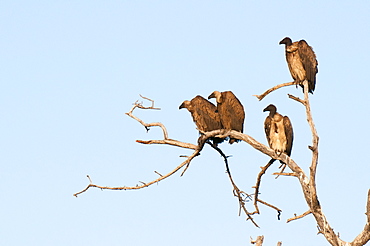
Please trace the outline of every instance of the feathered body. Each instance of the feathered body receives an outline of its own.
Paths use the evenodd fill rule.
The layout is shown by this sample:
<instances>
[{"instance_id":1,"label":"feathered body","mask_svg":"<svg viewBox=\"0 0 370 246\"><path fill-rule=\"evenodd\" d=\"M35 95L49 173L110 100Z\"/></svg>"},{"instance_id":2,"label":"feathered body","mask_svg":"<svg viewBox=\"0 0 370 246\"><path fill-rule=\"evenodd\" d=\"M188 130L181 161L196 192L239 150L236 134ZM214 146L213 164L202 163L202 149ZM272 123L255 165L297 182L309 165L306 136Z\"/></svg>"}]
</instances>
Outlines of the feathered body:
<instances>
[{"instance_id":1,"label":"feathered body","mask_svg":"<svg viewBox=\"0 0 370 246\"><path fill-rule=\"evenodd\" d=\"M298 85L299 84L303 89L303 84L304 80L308 81L309 92L311 93L315 90L316 80L316 75L318 72L318 64L315 53L314 54L313 48L309 46L305 40L302 40L292 43L292 40L288 37L281 40L279 44L285 44L285 51L287 64L292 77Z\"/></svg>"},{"instance_id":2,"label":"feathered body","mask_svg":"<svg viewBox=\"0 0 370 246\"><path fill-rule=\"evenodd\" d=\"M293 142L293 130L291 122L289 118L278 113L276 108L272 103L263 110L264 112L269 111L269 115L265 118L264 127L266 136L269 146L274 150L277 155L284 153L290 156L291 154Z\"/></svg>"},{"instance_id":3,"label":"feathered body","mask_svg":"<svg viewBox=\"0 0 370 246\"><path fill-rule=\"evenodd\" d=\"M199 95L195 97L190 101L185 101L180 105L179 109L186 108L190 112L194 122L199 130L205 132L222 129L222 125L219 114L218 114L216 106L203 97ZM221 138L211 138L211 139L215 145L222 142L224 140Z\"/></svg>"},{"instance_id":4,"label":"feathered body","mask_svg":"<svg viewBox=\"0 0 370 246\"><path fill-rule=\"evenodd\" d=\"M220 116L221 121L223 129L234 130L241 132L243 132L243 128L245 116L244 107L235 95L230 91L220 92L215 90L208 98L208 99L212 98L216 98L217 106L217 110ZM230 137L229 143L231 144L236 141L238 142L241 141Z\"/></svg>"}]
</instances>

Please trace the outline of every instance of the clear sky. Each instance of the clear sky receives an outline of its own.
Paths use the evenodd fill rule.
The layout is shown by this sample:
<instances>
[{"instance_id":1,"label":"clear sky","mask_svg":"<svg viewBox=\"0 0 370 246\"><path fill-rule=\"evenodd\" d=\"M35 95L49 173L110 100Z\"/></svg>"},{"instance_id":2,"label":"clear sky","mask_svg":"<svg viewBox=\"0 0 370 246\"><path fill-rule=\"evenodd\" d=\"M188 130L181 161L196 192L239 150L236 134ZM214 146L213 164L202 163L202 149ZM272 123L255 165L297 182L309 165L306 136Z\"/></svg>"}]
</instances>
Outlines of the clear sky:
<instances>
[{"instance_id":1,"label":"clear sky","mask_svg":"<svg viewBox=\"0 0 370 246\"><path fill-rule=\"evenodd\" d=\"M311 136L302 106L286 97L288 93L302 97L301 89L286 87L270 95L260 102L254 96L277 84L292 81L284 56L284 47L277 44L287 35L294 40L304 39L315 49L319 64L316 89L311 101L314 120L320 137L317 181L319 200L330 224L343 240L351 241L362 230L366 220L365 211L367 191L370 187L369 140L369 93L370 15L370 1L364 1L241 1L5 1L0 2L0 112L1 116L0 145L0 245L249 245L250 237L265 236L265 245L275 245L280 240L285 245L328 245L323 236L317 234L316 224L312 216L286 224L286 219L307 210L298 180L290 177L275 178L271 174L278 170L278 163L274 164L263 178L260 198L284 210L279 221L276 212L261 205L261 214L254 217L261 228L256 228L242 216L238 217L238 204L227 176L222 158L208 146L192 163L183 178L177 174L151 187L136 191L104 191L92 189L75 199L72 194L81 190L88 184L87 174L99 185L115 186L134 185L157 178L154 170L164 174L184 161L179 155L190 155L193 151L170 146L143 145L136 143L136 139L162 139L161 129L153 128L147 133L139 123L125 115L141 94L154 100L161 111L136 111L136 115L148 122L161 122L166 125L170 138L196 144L198 133L188 111L177 109L181 103L198 95L207 96L215 90L232 90L242 102L246 111L245 132L266 145L262 122L266 116L262 109L273 102L281 113L290 117L296 134L291 157L307 172L309 164ZM261 166L270 159L245 143L230 145L225 143L220 146L229 157L231 170L240 189L251 193Z\"/></svg>"}]
</instances>

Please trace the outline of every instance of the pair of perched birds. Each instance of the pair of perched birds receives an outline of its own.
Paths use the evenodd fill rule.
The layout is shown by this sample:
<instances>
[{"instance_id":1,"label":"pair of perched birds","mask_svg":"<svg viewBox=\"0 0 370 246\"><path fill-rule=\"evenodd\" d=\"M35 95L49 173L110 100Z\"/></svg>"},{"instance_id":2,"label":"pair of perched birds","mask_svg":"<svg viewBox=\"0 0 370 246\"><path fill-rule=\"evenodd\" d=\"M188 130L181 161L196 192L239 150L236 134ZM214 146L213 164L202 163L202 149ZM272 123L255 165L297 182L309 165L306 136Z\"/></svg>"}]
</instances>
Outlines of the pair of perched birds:
<instances>
[{"instance_id":1,"label":"pair of perched birds","mask_svg":"<svg viewBox=\"0 0 370 246\"><path fill-rule=\"evenodd\" d=\"M239 132L243 132L243 129L245 114L243 106L235 95L230 91L220 92L215 90L207 99L216 98L217 106L201 96L197 96L190 101L186 100L180 105L179 109L185 108L190 112L195 123L199 131L206 132L221 129L234 130ZM293 137L293 129L289 118L278 113L276 108L272 103L263 110L264 112L269 111L269 115L266 117L264 125L266 135L269 145L279 155L285 153L290 156L292 147ZM215 147L216 146L225 140L222 138L214 137L210 139ZM241 140L230 138L229 141L230 144Z\"/></svg>"},{"instance_id":2,"label":"pair of perched birds","mask_svg":"<svg viewBox=\"0 0 370 246\"><path fill-rule=\"evenodd\" d=\"M235 95L230 91L220 92L215 90L207 99L216 98L217 106L201 96L197 96L190 101L185 101L180 105L179 109L186 108L191 113L193 120L196 124L199 131L206 132L221 129L233 130L243 132L245 114L243 106ZM318 71L316 56L313 50L304 39L293 43L289 37L285 37L279 44L285 44L285 52L289 70L295 82L303 88L303 82L307 79L309 92L312 93L315 89L316 79L316 75ZM268 111L269 115L265 118L264 127L266 136L269 146L274 150L277 155L284 153L289 156L291 155L293 140L293 129L289 117L279 114L275 105L271 104L262 111ZM215 137L211 139L215 147L225 139ZM231 137L229 141L230 144L240 141Z\"/></svg>"}]
</instances>

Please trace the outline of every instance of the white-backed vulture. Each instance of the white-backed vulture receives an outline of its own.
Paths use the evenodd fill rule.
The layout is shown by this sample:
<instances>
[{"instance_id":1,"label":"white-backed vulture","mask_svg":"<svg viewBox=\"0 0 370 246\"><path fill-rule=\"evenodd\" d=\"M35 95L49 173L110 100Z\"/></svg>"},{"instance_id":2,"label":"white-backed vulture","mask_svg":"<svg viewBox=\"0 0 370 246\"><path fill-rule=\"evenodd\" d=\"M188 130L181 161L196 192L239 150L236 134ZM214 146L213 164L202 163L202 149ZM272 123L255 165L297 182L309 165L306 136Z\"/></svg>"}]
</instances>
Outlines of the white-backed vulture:
<instances>
[{"instance_id":1,"label":"white-backed vulture","mask_svg":"<svg viewBox=\"0 0 370 246\"><path fill-rule=\"evenodd\" d=\"M269 115L265 118L264 127L266 136L269 146L274 150L277 155L281 155L281 153L285 153L289 156L291 155L293 140L293 129L290 120L287 116L283 116L277 112L276 105L271 104L265 108L263 112L269 111Z\"/></svg>"},{"instance_id":2,"label":"white-backed vulture","mask_svg":"<svg viewBox=\"0 0 370 246\"><path fill-rule=\"evenodd\" d=\"M288 36L279 42L279 44L285 44L285 50L286 58L291 75L294 80L298 84L303 88L303 84L304 80L308 81L309 92L312 93L314 92L316 81L316 75L318 72L318 64L315 53L314 54L313 48L309 46L305 40L302 40L292 43L292 40Z\"/></svg>"},{"instance_id":3,"label":"white-backed vulture","mask_svg":"<svg viewBox=\"0 0 370 246\"><path fill-rule=\"evenodd\" d=\"M193 120L200 131L206 132L221 129L223 129L220 118L215 105L199 95L195 97L190 101L186 100L179 107L179 109L185 108L191 113ZM213 144L217 146L217 144L223 142L224 139L220 138L211 138Z\"/></svg>"},{"instance_id":4,"label":"white-backed vulture","mask_svg":"<svg viewBox=\"0 0 370 246\"><path fill-rule=\"evenodd\" d=\"M217 106L217 110L220 116L221 121L223 129L234 130L241 132L243 132L243 129L245 114L243 106L235 95L230 91L220 92L215 90L208 98L208 99L212 98L216 98ZM241 141L230 137L229 143L231 144L236 141L238 142Z\"/></svg>"}]
</instances>

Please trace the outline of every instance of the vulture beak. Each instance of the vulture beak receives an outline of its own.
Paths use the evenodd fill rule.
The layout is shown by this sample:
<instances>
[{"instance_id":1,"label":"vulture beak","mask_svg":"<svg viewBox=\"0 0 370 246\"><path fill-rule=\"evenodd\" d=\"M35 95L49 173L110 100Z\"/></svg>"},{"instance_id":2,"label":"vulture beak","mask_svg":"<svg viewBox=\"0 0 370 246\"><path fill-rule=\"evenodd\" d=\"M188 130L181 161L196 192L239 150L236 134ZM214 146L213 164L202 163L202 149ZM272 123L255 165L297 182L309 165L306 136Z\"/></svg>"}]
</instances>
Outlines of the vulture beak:
<instances>
[{"instance_id":1,"label":"vulture beak","mask_svg":"<svg viewBox=\"0 0 370 246\"><path fill-rule=\"evenodd\" d=\"M269 111L268 106L264 109L263 108L263 112Z\"/></svg>"},{"instance_id":2,"label":"vulture beak","mask_svg":"<svg viewBox=\"0 0 370 246\"><path fill-rule=\"evenodd\" d=\"M215 98L215 96L213 92L212 94L208 96L208 99Z\"/></svg>"},{"instance_id":3,"label":"vulture beak","mask_svg":"<svg viewBox=\"0 0 370 246\"><path fill-rule=\"evenodd\" d=\"M185 107L184 103L182 103L179 107L179 109L181 109Z\"/></svg>"}]
</instances>

